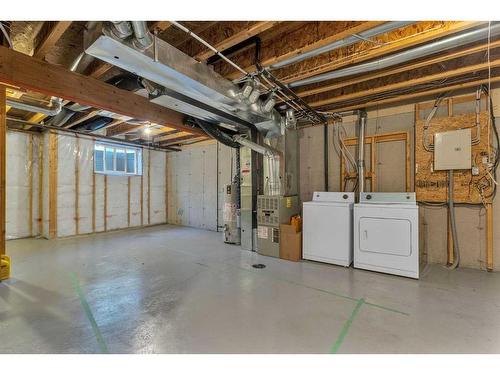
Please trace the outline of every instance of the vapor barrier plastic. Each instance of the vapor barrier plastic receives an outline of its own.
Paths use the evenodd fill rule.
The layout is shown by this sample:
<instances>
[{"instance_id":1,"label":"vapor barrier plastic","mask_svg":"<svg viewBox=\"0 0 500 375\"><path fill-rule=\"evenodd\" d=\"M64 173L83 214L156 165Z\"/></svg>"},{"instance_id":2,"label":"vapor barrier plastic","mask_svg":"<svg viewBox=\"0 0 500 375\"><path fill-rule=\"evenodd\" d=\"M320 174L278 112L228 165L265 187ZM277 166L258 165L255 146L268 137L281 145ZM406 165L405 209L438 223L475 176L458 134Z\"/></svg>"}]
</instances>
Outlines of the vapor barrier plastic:
<instances>
[{"instance_id":1,"label":"vapor barrier plastic","mask_svg":"<svg viewBox=\"0 0 500 375\"><path fill-rule=\"evenodd\" d=\"M38 205L39 199L39 179L38 175L39 153L39 136L21 132L8 130L7 135L7 160L6 165L7 169L6 188L6 239L12 239L21 238L39 235L40 233L38 224L40 221Z\"/></svg>"},{"instance_id":2,"label":"vapor barrier plastic","mask_svg":"<svg viewBox=\"0 0 500 375\"><path fill-rule=\"evenodd\" d=\"M165 202L166 196L166 152L143 149L142 167L143 175L117 175L94 173L94 141L91 137L50 132L38 134L9 131L7 142L7 238L11 239L41 235L47 238L51 236L50 227L56 237L63 237L166 222ZM51 223L49 215L51 195L56 209L56 222ZM39 196L42 196L42 210L39 210ZM49 166L54 166L52 179ZM49 194L54 188L56 194ZM151 156L151 164L147 163ZM42 179L39 184L40 174Z\"/></svg>"}]
</instances>

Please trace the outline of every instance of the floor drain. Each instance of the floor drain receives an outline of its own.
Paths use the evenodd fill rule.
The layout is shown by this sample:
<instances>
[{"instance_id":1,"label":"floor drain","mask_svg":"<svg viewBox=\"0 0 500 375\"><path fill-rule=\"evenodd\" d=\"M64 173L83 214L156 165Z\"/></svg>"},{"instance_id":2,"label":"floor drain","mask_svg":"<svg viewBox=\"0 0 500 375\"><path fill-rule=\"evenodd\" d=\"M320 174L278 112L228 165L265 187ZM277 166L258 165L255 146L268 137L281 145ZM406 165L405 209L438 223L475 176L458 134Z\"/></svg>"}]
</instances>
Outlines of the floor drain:
<instances>
[{"instance_id":1,"label":"floor drain","mask_svg":"<svg viewBox=\"0 0 500 375\"><path fill-rule=\"evenodd\" d=\"M262 269L266 267L266 265L262 264L253 264L252 266L253 268Z\"/></svg>"}]
</instances>

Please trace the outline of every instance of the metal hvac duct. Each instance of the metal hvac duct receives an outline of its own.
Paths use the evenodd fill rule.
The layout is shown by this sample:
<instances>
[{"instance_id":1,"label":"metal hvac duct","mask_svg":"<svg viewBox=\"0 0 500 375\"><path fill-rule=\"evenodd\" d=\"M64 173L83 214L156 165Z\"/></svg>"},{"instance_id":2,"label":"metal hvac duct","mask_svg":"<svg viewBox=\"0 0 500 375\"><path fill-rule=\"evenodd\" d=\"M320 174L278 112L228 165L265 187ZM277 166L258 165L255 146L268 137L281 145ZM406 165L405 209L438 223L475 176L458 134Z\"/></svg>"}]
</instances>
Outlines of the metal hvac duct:
<instances>
[{"instance_id":1,"label":"metal hvac duct","mask_svg":"<svg viewBox=\"0 0 500 375\"><path fill-rule=\"evenodd\" d=\"M399 21L395 22L388 22L357 34L354 34L340 40L331 43L316 49L312 50L277 63L273 64L268 67L269 70L273 70L281 68L285 66L297 63L324 53L354 44L362 40L366 40L375 36L389 32L415 23L415 21Z\"/></svg>"},{"instance_id":2,"label":"metal hvac duct","mask_svg":"<svg viewBox=\"0 0 500 375\"><path fill-rule=\"evenodd\" d=\"M29 112L40 113L49 116L55 116L61 111L62 107L62 99L54 97L51 98L49 106L43 106L31 104L26 103L19 99L8 97L6 100L6 104L14 108L24 110Z\"/></svg>"},{"instance_id":3,"label":"metal hvac duct","mask_svg":"<svg viewBox=\"0 0 500 375\"><path fill-rule=\"evenodd\" d=\"M224 123L234 125L243 130L255 126L261 132L267 136L280 136L282 117L274 108L270 111L264 110L263 102L259 99L252 102L242 96L239 87L212 70L208 65L199 62L160 39L153 36L153 45L143 50L138 49L134 37L130 36L123 40L116 37L114 32L115 26L107 27L108 24L99 23L93 30L86 31L84 39L85 50L87 54L140 76L160 87L156 94L150 96L150 101L174 110L211 123Z\"/></svg>"},{"instance_id":4,"label":"metal hvac duct","mask_svg":"<svg viewBox=\"0 0 500 375\"><path fill-rule=\"evenodd\" d=\"M347 76L368 72L385 68L423 57L467 44L475 42L488 37L489 31L491 37L496 36L500 34L500 23L491 24L491 32L488 26L456 35L411 49L376 60L361 64L307 78L293 82L288 85L291 88L302 86L327 80L341 78Z\"/></svg>"}]
</instances>

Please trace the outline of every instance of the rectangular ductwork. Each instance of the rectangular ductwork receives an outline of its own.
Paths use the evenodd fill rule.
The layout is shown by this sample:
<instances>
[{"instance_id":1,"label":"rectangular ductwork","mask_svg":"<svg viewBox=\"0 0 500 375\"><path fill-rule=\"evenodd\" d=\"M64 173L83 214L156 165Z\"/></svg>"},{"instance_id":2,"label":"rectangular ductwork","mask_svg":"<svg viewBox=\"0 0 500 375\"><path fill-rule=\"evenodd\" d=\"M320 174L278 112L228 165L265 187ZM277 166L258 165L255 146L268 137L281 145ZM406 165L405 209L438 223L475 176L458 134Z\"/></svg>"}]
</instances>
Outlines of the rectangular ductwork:
<instances>
[{"instance_id":1,"label":"rectangular ductwork","mask_svg":"<svg viewBox=\"0 0 500 375\"><path fill-rule=\"evenodd\" d=\"M154 42L152 46L143 51L134 48L132 41L119 39L104 27L102 23L98 23L95 28L86 32L85 37L85 52L94 57L144 78L164 88L160 90L158 95L150 98L152 102L209 122L224 123L246 127L250 124L255 125L260 131L269 135L278 135L280 131L280 116L276 110L265 111L260 100L252 104L241 97L239 87L215 72L208 65L197 61L159 38L154 37Z\"/></svg>"}]
</instances>

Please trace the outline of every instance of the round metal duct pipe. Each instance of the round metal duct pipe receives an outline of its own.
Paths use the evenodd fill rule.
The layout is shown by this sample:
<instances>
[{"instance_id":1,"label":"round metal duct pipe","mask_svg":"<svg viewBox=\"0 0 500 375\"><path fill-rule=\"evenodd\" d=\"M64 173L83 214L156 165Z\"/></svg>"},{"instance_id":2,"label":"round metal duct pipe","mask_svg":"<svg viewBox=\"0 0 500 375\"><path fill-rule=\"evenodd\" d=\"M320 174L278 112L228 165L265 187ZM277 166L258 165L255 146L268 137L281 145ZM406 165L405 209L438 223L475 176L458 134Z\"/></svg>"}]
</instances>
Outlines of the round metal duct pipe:
<instances>
[{"instance_id":1,"label":"round metal duct pipe","mask_svg":"<svg viewBox=\"0 0 500 375\"><path fill-rule=\"evenodd\" d=\"M290 83L288 87L292 88L320 82L332 79L335 79L357 74L366 73L385 68L444 51L453 48L462 46L466 44L475 42L487 38L489 31L492 37L500 34L500 23L496 23L491 26L491 32L488 26L456 35L395 54L376 60L361 64L307 78Z\"/></svg>"},{"instance_id":2,"label":"round metal duct pipe","mask_svg":"<svg viewBox=\"0 0 500 375\"><path fill-rule=\"evenodd\" d=\"M324 46L304 53L277 63L270 65L267 69L273 70L281 68L288 65L294 64L318 55L337 49L351 45L360 41L361 40L365 40L381 34L413 24L415 21L399 21L395 22L388 22L368 30L347 37Z\"/></svg>"}]
</instances>

